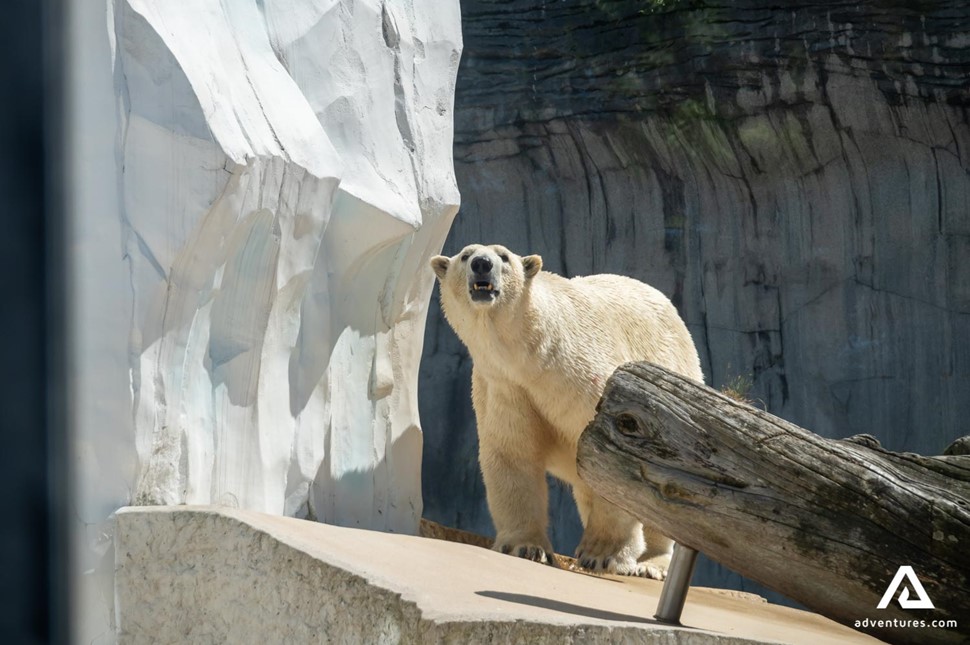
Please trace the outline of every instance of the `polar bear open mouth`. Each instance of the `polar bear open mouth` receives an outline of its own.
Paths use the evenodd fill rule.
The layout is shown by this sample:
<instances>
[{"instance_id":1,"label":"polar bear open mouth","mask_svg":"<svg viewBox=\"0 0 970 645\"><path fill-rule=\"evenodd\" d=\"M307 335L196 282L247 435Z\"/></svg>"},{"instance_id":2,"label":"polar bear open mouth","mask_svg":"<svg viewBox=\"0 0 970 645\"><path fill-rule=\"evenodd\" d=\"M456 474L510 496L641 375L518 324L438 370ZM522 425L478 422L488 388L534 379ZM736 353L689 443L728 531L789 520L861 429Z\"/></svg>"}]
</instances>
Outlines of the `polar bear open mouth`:
<instances>
[{"instance_id":1,"label":"polar bear open mouth","mask_svg":"<svg viewBox=\"0 0 970 645\"><path fill-rule=\"evenodd\" d=\"M491 280L477 280L471 282L469 292L472 300L476 302L486 302L494 300L498 296L499 292Z\"/></svg>"}]
</instances>

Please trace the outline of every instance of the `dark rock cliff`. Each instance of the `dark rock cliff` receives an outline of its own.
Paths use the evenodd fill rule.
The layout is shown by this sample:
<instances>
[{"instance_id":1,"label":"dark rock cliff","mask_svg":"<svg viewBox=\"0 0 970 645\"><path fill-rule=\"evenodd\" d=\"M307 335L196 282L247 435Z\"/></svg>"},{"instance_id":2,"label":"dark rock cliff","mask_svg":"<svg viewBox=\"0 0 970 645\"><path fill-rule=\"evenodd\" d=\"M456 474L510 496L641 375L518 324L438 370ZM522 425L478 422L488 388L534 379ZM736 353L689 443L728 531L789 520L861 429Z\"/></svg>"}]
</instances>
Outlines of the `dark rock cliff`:
<instances>
[{"instance_id":1,"label":"dark rock cliff","mask_svg":"<svg viewBox=\"0 0 970 645\"><path fill-rule=\"evenodd\" d=\"M752 379L751 395L771 412L827 437L872 433L889 449L935 454L970 426L970 6L962 2L847 2L733 3L610 1L546 2L467 0L462 2L465 48L457 88L455 162L463 204L444 250L448 255L470 242L502 242L521 254L540 253L548 269L569 276L605 272L632 275L667 292L686 319L702 356L707 382L718 388L739 377ZM428 322L419 391L425 437L423 486L426 517L465 530L491 532L477 460L475 426L470 401L470 358L434 306ZM552 536L558 549L570 553L581 531L567 492L553 494ZM734 575L707 564L694 580L701 584L742 585Z\"/></svg>"}]
</instances>

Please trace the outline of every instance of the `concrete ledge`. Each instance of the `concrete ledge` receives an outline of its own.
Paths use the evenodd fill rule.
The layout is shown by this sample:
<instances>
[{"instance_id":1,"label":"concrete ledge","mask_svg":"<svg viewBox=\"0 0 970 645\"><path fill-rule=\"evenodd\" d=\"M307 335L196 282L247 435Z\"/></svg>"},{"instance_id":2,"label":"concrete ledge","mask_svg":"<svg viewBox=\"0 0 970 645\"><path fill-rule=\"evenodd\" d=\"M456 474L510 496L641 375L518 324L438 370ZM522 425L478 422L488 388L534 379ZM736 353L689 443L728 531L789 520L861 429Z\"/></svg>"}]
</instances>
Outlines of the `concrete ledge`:
<instances>
[{"instance_id":1,"label":"concrete ledge","mask_svg":"<svg viewBox=\"0 0 970 645\"><path fill-rule=\"evenodd\" d=\"M316 642L369 643L605 643L722 644L780 642L816 645L879 642L813 614L698 589L692 590L684 615L685 627L662 626L651 619L661 586L657 581L599 577L560 570L470 546L417 537L373 532L225 508L222 507L127 507L116 514L116 606L121 643L303 643Z\"/></svg>"}]
</instances>

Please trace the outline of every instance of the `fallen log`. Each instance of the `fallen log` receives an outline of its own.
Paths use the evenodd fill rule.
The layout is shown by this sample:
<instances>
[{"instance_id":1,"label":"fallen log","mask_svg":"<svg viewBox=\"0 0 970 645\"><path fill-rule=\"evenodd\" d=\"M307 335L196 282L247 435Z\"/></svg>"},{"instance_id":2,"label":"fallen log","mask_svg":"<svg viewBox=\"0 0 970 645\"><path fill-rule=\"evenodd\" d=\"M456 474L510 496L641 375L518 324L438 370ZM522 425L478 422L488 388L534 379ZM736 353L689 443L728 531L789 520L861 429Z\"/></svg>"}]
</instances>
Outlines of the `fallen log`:
<instances>
[{"instance_id":1,"label":"fallen log","mask_svg":"<svg viewBox=\"0 0 970 645\"><path fill-rule=\"evenodd\" d=\"M580 439L578 457L579 474L597 492L636 516L650 519L669 537L829 618L893 643L964 643L970 636L970 456L927 457L884 450L872 437L862 436L843 441L826 439L649 363L622 365L609 379L596 416ZM905 609L926 595L935 608ZM924 593L899 569L911 565ZM956 626L941 626L933 621L956 621ZM892 594L886 593L894 581L899 584ZM889 601L884 609L877 608L886 596Z\"/></svg>"}]
</instances>

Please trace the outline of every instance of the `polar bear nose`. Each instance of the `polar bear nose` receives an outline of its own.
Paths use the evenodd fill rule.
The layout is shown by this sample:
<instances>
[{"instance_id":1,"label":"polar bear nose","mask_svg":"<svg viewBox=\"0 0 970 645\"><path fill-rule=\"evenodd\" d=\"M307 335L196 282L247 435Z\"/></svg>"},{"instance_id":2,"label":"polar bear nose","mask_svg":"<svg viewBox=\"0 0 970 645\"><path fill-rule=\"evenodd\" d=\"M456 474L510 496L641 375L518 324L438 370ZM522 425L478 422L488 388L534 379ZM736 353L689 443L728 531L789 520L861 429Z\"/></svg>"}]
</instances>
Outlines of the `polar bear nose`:
<instances>
[{"instance_id":1,"label":"polar bear nose","mask_svg":"<svg viewBox=\"0 0 970 645\"><path fill-rule=\"evenodd\" d=\"M484 274L490 272L493 267L493 263L489 258L482 256L477 256L471 262L471 269L476 274Z\"/></svg>"}]
</instances>

